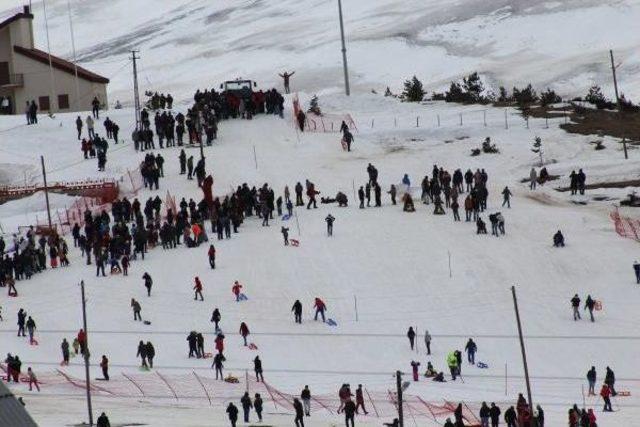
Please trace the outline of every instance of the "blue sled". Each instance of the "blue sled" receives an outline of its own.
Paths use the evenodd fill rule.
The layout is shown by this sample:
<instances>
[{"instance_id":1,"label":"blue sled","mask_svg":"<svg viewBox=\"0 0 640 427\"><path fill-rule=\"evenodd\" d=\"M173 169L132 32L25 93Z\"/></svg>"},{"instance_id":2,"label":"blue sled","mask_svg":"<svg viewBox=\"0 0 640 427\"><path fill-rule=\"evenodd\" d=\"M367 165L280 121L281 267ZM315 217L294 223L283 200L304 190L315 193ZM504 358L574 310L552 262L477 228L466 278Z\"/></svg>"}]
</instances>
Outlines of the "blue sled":
<instances>
[{"instance_id":1,"label":"blue sled","mask_svg":"<svg viewBox=\"0 0 640 427\"><path fill-rule=\"evenodd\" d=\"M244 301L248 300L248 298L244 293L240 293L238 298L240 301Z\"/></svg>"},{"instance_id":2,"label":"blue sled","mask_svg":"<svg viewBox=\"0 0 640 427\"><path fill-rule=\"evenodd\" d=\"M479 368L484 369L490 368L489 367L486 363L480 362L478 362L476 366Z\"/></svg>"},{"instance_id":3,"label":"blue sled","mask_svg":"<svg viewBox=\"0 0 640 427\"><path fill-rule=\"evenodd\" d=\"M286 214L282 216L282 221L286 221L290 219L291 217L291 215L287 214Z\"/></svg>"},{"instance_id":4,"label":"blue sled","mask_svg":"<svg viewBox=\"0 0 640 427\"><path fill-rule=\"evenodd\" d=\"M332 326L337 326L337 324L333 319L329 318L326 322L327 325Z\"/></svg>"}]
</instances>

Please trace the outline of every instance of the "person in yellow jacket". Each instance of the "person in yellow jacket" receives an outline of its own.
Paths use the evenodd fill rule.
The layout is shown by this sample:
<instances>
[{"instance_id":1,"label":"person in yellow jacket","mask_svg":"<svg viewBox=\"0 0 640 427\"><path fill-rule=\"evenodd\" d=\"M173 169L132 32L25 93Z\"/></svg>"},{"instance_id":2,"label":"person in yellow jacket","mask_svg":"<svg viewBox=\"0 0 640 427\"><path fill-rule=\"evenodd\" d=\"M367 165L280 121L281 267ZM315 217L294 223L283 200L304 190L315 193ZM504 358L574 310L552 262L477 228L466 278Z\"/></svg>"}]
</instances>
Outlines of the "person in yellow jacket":
<instances>
[{"instance_id":1,"label":"person in yellow jacket","mask_svg":"<svg viewBox=\"0 0 640 427\"><path fill-rule=\"evenodd\" d=\"M447 364L450 370L451 375L453 380L455 381L457 376L458 370L458 363L457 358L454 352L452 350L447 356Z\"/></svg>"}]
</instances>

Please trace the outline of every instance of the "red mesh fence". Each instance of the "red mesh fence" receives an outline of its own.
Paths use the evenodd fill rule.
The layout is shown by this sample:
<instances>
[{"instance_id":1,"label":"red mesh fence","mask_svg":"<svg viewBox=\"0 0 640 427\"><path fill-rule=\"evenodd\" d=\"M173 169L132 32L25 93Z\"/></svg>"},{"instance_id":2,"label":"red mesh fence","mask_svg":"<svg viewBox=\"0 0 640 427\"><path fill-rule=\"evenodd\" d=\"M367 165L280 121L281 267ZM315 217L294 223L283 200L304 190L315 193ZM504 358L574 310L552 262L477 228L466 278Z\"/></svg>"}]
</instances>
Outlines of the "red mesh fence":
<instances>
[{"instance_id":1,"label":"red mesh fence","mask_svg":"<svg viewBox=\"0 0 640 427\"><path fill-rule=\"evenodd\" d=\"M640 220L634 219L627 217L621 216L617 209L609 214L614 223L615 229L618 234L623 237L633 239L640 242Z\"/></svg>"},{"instance_id":2,"label":"red mesh fence","mask_svg":"<svg viewBox=\"0 0 640 427\"><path fill-rule=\"evenodd\" d=\"M353 119L350 114L324 114L319 115L312 112L307 112L306 114L305 131L312 132L332 133L340 131L340 128L343 121L348 125L350 129L358 130L354 120ZM292 103L293 107L293 122L294 126L298 127L297 116L301 108L297 93L296 95L294 95Z\"/></svg>"},{"instance_id":3,"label":"red mesh fence","mask_svg":"<svg viewBox=\"0 0 640 427\"><path fill-rule=\"evenodd\" d=\"M240 375L232 382L217 380L210 376L193 372L186 374L164 374L156 370L133 374L128 373L110 377L110 381L92 381L91 386L92 392L105 397L163 399L175 400L184 403L192 402L199 405L204 401L212 405L223 405L230 401L238 401L245 391L252 394L260 393L265 402L265 408L272 406L274 410L293 414L293 399L300 396L281 391L263 382L256 382L252 375ZM441 403L427 402L418 396L403 394L403 406L406 417L416 419L419 425L441 425L447 418L452 417L458 403L445 401ZM38 374L38 381L43 391L83 395L85 391L85 384L83 379L76 378L60 370L53 372ZM391 391L371 391L364 389L365 406L370 413L366 417L391 419L397 415L397 395ZM336 394L313 395L311 403L312 413L336 414L341 402ZM480 423L475 414L479 408L471 408L463 403L463 417L467 426L479 426ZM28 382L26 375L21 374L21 382ZM6 366L0 363L0 369L6 373Z\"/></svg>"}]
</instances>

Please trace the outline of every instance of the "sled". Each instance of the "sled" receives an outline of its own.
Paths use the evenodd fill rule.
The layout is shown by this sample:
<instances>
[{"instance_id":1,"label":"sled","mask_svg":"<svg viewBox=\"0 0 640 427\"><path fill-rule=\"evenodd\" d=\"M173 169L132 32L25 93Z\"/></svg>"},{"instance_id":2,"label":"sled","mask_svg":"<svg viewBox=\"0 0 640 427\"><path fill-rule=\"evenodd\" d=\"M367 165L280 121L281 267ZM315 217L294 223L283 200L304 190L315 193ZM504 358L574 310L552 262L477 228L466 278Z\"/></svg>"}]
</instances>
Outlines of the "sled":
<instances>
[{"instance_id":1,"label":"sled","mask_svg":"<svg viewBox=\"0 0 640 427\"><path fill-rule=\"evenodd\" d=\"M151 325L151 322L147 320L144 320L143 323L145 325Z\"/></svg>"},{"instance_id":2,"label":"sled","mask_svg":"<svg viewBox=\"0 0 640 427\"><path fill-rule=\"evenodd\" d=\"M483 369L488 369L489 367L486 363L482 362L478 362L476 365L478 368Z\"/></svg>"},{"instance_id":3,"label":"sled","mask_svg":"<svg viewBox=\"0 0 640 427\"><path fill-rule=\"evenodd\" d=\"M301 244L300 243L299 240L294 239L290 239L289 242L290 242L290 246L297 247Z\"/></svg>"},{"instance_id":4,"label":"sled","mask_svg":"<svg viewBox=\"0 0 640 427\"><path fill-rule=\"evenodd\" d=\"M602 309L602 305L601 301L595 301L594 307L595 311L601 311Z\"/></svg>"},{"instance_id":5,"label":"sled","mask_svg":"<svg viewBox=\"0 0 640 427\"><path fill-rule=\"evenodd\" d=\"M283 220L281 221L286 221L290 219L291 217L292 216L288 214L284 214L286 215L283 215L281 219Z\"/></svg>"},{"instance_id":6,"label":"sled","mask_svg":"<svg viewBox=\"0 0 640 427\"><path fill-rule=\"evenodd\" d=\"M13 293L9 293L8 296L11 297L16 297L18 296L17 292Z\"/></svg>"},{"instance_id":7,"label":"sled","mask_svg":"<svg viewBox=\"0 0 640 427\"><path fill-rule=\"evenodd\" d=\"M341 145L344 151L347 151L348 148L346 140L343 137L341 140Z\"/></svg>"},{"instance_id":8,"label":"sled","mask_svg":"<svg viewBox=\"0 0 640 427\"><path fill-rule=\"evenodd\" d=\"M39 344L37 340L33 339L34 340L30 341L30 345L34 346L38 346Z\"/></svg>"},{"instance_id":9,"label":"sled","mask_svg":"<svg viewBox=\"0 0 640 427\"><path fill-rule=\"evenodd\" d=\"M629 391L618 391L617 394L617 396L626 397L631 396L631 392Z\"/></svg>"},{"instance_id":10,"label":"sled","mask_svg":"<svg viewBox=\"0 0 640 427\"><path fill-rule=\"evenodd\" d=\"M238 297L238 298L240 301L244 301L248 300L248 298L244 293L240 293Z\"/></svg>"},{"instance_id":11,"label":"sled","mask_svg":"<svg viewBox=\"0 0 640 427\"><path fill-rule=\"evenodd\" d=\"M209 352L208 353L204 353L203 358L207 359L208 358L212 358L213 356L213 354Z\"/></svg>"},{"instance_id":12,"label":"sled","mask_svg":"<svg viewBox=\"0 0 640 427\"><path fill-rule=\"evenodd\" d=\"M95 380L98 381L108 381L108 380L104 378L100 378L96 377Z\"/></svg>"},{"instance_id":13,"label":"sled","mask_svg":"<svg viewBox=\"0 0 640 427\"><path fill-rule=\"evenodd\" d=\"M252 350L258 350L258 348L255 343L250 343L248 346L249 349Z\"/></svg>"},{"instance_id":14,"label":"sled","mask_svg":"<svg viewBox=\"0 0 640 427\"><path fill-rule=\"evenodd\" d=\"M236 377L234 377L230 375L224 379L225 382L230 383L239 383L239 379Z\"/></svg>"},{"instance_id":15,"label":"sled","mask_svg":"<svg viewBox=\"0 0 640 427\"><path fill-rule=\"evenodd\" d=\"M337 326L337 324L333 319L329 318L326 322L327 325L330 326Z\"/></svg>"}]
</instances>

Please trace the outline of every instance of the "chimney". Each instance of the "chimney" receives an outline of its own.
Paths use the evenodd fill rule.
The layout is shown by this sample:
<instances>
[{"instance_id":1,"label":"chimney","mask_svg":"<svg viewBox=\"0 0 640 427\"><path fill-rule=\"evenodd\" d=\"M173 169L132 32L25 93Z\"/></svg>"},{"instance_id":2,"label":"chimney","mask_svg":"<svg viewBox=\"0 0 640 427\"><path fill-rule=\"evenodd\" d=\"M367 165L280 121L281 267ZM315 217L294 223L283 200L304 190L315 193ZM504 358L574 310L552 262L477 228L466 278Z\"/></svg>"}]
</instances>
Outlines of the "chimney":
<instances>
[{"instance_id":1,"label":"chimney","mask_svg":"<svg viewBox=\"0 0 640 427\"><path fill-rule=\"evenodd\" d=\"M30 6L28 5L24 5L23 8L23 12L26 14L31 14Z\"/></svg>"}]
</instances>

